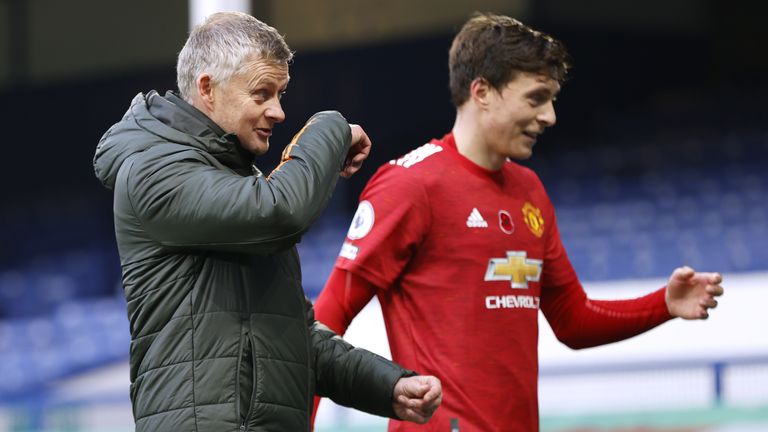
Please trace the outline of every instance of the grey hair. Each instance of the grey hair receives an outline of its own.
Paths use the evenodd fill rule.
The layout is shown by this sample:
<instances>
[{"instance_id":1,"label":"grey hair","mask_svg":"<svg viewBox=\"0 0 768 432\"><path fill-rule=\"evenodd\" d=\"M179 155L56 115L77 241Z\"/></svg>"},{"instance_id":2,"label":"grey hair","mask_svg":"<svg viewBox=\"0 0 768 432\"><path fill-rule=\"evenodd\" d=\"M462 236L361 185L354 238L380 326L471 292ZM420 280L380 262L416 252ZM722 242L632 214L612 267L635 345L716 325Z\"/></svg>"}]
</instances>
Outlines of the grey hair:
<instances>
[{"instance_id":1,"label":"grey hair","mask_svg":"<svg viewBox=\"0 0 768 432\"><path fill-rule=\"evenodd\" d=\"M232 75L236 74L248 59L255 57L286 64L292 60L293 54L283 38L276 29L247 14L240 12L219 12L208 17L204 22L193 29L178 56L177 67L177 83L181 97L190 103L196 88L197 77L204 72L210 74L214 83L226 82Z\"/></svg>"}]
</instances>

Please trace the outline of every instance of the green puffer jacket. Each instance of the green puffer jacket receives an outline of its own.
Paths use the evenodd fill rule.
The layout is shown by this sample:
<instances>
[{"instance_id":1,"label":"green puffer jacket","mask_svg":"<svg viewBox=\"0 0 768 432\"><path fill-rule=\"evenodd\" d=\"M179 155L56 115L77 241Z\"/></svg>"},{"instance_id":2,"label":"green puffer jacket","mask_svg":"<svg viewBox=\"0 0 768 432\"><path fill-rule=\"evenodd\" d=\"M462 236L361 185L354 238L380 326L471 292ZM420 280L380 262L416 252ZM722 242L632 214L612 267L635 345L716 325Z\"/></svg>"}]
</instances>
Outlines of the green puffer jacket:
<instances>
[{"instance_id":1,"label":"green puffer jacket","mask_svg":"<svg viewBox=\"0 0 768 432\"><path fill-rule=\"evenodd\" d=\"M155 92L136 95L125 117L106 132L95 151L94 172L106 187L114 190L114 219L132 340L130 350L130 392L137 432L216 431L307 431L315 392L340 404L394 418L391 399L395 381L411 373L367 351L352 347L314 319L312 306L303 294L299 261L295 244L325 208L333 190L351 138L348 123L335 111L315 114L285 153L282 165L265 178L251 164L252 156L241 147L233 134L226 134L210 119L172 93L162 96Z\"/></svg>"}]
</instances>

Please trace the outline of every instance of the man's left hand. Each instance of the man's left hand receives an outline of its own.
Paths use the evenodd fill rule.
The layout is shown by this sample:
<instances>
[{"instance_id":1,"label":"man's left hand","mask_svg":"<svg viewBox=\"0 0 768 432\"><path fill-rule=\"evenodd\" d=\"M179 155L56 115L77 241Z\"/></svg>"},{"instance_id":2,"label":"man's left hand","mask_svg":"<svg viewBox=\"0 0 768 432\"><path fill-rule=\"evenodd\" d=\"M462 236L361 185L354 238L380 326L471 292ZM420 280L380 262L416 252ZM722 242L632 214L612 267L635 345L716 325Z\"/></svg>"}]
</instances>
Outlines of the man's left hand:
<instances>
[{"instance_id":1,"label":"man's left hand","mask_svg":"<svg viewBox=\"0 0 768 432\"><path fill-rule=\"evenodd\" d=\"M393 393L393 408L398 417L402 420L423 424L427 422L441 403L442 399L442 390L440 380L433 376L413 376L399 379L396 384Z\"/></svg>"},{"instance_id":2,"label":"man's left hand","mask_svg":"<svg viewBox=\"0 0 768 432\"><path fill-rule=\"evenodd\" d=\"M715 308L718 303L715 297L721 296L724 291L721 285L722 277L719 273L703 273L695 272L691 267L683 267L675 270L671 276L667 285L665 299L669 313L674 317L680 317L686 319L706 319L709 315L709 309Z\"/></svg>"}]
</instances>

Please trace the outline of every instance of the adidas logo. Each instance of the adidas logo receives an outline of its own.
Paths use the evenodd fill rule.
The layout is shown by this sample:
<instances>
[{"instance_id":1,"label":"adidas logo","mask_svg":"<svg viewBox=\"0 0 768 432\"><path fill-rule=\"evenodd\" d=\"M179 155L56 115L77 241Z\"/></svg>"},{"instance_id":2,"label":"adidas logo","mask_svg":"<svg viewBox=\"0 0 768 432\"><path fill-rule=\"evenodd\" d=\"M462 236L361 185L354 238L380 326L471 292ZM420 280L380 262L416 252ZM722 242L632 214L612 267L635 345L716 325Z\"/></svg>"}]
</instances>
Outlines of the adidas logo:
<instances>
[{"instance_id":1,"label":"adidas logo","mask_svg":"<svg viewBox=\"0 0 768 432\"><path fill-rule=\"evenodd\" d=\"M466 223L467 227L474 228L487 228L488 224L482 217L477 208L473 208L472 211L467 219Z\"/></svg>"}]
</instances>

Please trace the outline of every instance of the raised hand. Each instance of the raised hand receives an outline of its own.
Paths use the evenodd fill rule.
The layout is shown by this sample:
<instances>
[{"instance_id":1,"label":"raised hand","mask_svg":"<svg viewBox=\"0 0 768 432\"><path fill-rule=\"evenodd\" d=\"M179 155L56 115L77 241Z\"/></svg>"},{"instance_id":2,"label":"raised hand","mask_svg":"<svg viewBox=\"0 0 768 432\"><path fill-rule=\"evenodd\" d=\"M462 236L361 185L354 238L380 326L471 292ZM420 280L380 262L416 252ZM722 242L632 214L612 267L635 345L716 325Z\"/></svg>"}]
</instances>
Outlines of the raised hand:
<instances>
[{"instance_id":1,"label":"raised hand","mask_svg":"<svg viewBox=\"0 0 768 432\"><path fill-rule=\"evenodd\" d=\"M344 166L340 174L340 177L349 178L361 168L363 161L369 156L372 144L371 141L363 129L358 125L354 124L350 124L352 135L351 143L345 162Z\"/></svg>"},{"instance_id":2,"label":"raised hand","mask_svg":"<svg viewBox=\"0 0 768 432\"><path fill-rule=\"evenodd\" d=\"M715 308L718 303L715 297L721 296L724 291L721 285L722 277L719 273L703 273L696 272L688 266L675 269L670 278L666 289L665 300L669 311L672 316L687 319L706 319L709 315L709 309Z\"/></svg>"}]
</instances>

